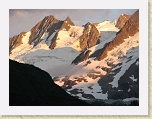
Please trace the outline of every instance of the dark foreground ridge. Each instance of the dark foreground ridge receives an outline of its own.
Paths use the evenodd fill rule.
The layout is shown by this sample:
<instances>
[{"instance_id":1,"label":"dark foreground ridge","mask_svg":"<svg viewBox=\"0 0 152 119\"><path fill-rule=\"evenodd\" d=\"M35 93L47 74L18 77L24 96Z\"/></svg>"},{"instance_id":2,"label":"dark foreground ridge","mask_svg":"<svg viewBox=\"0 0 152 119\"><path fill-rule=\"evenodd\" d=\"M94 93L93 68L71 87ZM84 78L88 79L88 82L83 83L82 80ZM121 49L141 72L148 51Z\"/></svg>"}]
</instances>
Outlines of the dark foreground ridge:
<instances>
[{"instance_id":1,"label":"dark foreground ridge","mask_svg":"<svg viewBox=\"0 0 152 119\"><path fill-rule=\"evenodd\" d=\"M85 106L89 105L89 104L76 98L71 96L64 91L63 89L54 83L50 75L46 72L32 65L19 63L15 61L11 60L9 60L9 106Z\"/></svg>"},{"instance_id":2,"label":"dark foreground ridge","mask_svg":"<svg viewBox=\"0 0 152 119\"><path fill-rule=\"evenodd\" d=\"M139 106L139 102L134 100L127 104L120 100L112 102L114 103L109 104L102 100L89 100L85 102L69 95L60 87L54 83L50 75L46 72L32 65L25 64L19 63L15 61L11 60L9 60L9 106Z\"/></svg>"}]
</instances>

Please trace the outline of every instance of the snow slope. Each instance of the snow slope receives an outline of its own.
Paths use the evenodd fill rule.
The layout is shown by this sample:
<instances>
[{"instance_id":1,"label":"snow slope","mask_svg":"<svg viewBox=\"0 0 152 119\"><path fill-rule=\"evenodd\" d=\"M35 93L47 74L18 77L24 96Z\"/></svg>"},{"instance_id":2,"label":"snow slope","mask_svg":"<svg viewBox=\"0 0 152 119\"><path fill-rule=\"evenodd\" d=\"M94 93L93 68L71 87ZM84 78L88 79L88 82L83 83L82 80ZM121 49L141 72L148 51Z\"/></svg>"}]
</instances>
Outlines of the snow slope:
<instances>
[{"instance_id":1,"label":"snow slope","mask_svg":"<svg viewBox=\"0 0 152 119\"><path fill-rule=\"evenodd\" d=\"M71 27L68 31L64 30L64 29L59 31L57 40L57 44L56 48L69 47L71 47L79 51L81 50L79 46L81 46L79 44L79 40L78 39L83 33L84 27L72 26Z\"/></svg>"},{"instance_id":2,"label":"snow slope","mask_svg":"<svg viewBox=\"0 0 152 119\"><path fill-rule=\"evenodd\" d=\"M80 48L76 46L79 45L79 41L78 43L77 38L78 37L81 35L82 35L83 27L81 27L71 26L71 29L68 31L62 31L64 30L59 31L59 33L58 38L61 39L57 41L57 45L55 49L51 50L50 50L48 45L51 41L51 38L53 38L56 32L53 33L50 37L47 43L45 41L46 37L47 39L48 33L46 32L44 33L41 38L44 39L39 44L34 47L33 45L28 44L29 37L30 35L30 31L28 32L27 33L25 37L23 37L23 44L12 50L12 52L9 57L10 59L15 60L19 62L25 63L32 64L44 70L45 70L49 67L54 68L56 65L57 67L60 65L71 64L71 63L76 56L81 52L77 51ZM76 36L74 37L70 37L70 34L73 32L77 32L77 36ZM62 37L63 36L65 37Z\"/></svg>"},{"instance_id":3,"label":"snow slope","mask_svg":"<svg viewBox=\"0 0 152 119\"><path fill-rule=\"evenodd\" d=\"M112 66L107 65L111 63L115 66L114 67L110 72L108 72L115 75L113 76L113 80L108 84L112 86L112 88L118 88L118 82L120 78L128 69L135 61L137 65L138 65L138 61L136 62L136 61L139 57L139 33L137 33L132 37L130 37L124 40L126 41L124 42L109 52L107 57L100 61L95 61L94 58L90 58L85 61L82 62L75 66L76 67L82 67L81 69L79 68L75 68L75 74L69 75L68 76L68 77L71 82L71 84L65 83L66 82L65 79L67 76L63 77L58 77L58 80L55 80L55 83L61 86L67 90L67 92L70 92L73 96L77 96L81 99L95 99L93 98L100 99L108 99L108 95L107 93L103 93L102 87L100 86L98 82L101 76L103 76L109 73L105 71L104 68L112 68ZM129 78L136 82L138 80L134 78L134 75L131 75L133 76ZM92 50L92 53L95 52L95 48L91 48L88 50ZM116 69L119 69L120 67L120 71L117 73L115 74ZM100 48L105 44L99 43ZM85 79L82 81L80 81L80 79ZM86 62L90 61L90 63L89 64ZM89 95L87 96L83 95L85 94ZM82 73L77 73L77 72L81 72ZM120 66L117 64L121 64ZM122 90L117 90L120 91ZM131 60L130 58L131 56Z\"/></svg>"}]
</instances>

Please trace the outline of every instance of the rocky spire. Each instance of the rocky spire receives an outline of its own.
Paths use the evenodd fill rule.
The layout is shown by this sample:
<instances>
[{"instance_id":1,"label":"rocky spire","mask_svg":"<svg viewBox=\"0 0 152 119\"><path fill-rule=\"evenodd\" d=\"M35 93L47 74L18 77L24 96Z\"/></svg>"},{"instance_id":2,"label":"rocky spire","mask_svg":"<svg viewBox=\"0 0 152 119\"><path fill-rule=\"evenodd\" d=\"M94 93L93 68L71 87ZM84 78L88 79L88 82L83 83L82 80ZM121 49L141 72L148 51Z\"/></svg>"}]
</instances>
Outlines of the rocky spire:
<instances>
[{"instance_id":1,"label":"rocky spire","mask_svg":"<svg viewBox=\"0 0 152 119\"><path fill-rule=\"evenodd\" d=\"M59 22L60 21L56 19L53 15L48 15L50 16L46 16L43 20L39 22L30 30L31 32L31 36L29 38L29 43L30 45L33 41L34 42L34 46L38 44L40 42L41 38L41 37L44 33L45 32L54 24Z\"/></svg>"},{"instance_id":2,"label":"rocky spire","mask_svg":"<svg viewBox=\"0 0 152 119\"><path fill-rule=\"evenodd\" d=\"M132 15L121 14L115 26L119 28L120 29L123 27L126 22L130 17Z\"/></svg>"},{"instance_id":3,"label":"rocky spire","mask_svg":"<svg viewBox=\"0 0 152 119\"><path fill-rule=\"evenodd\" d=\"M88 22L88 23L84 25L85 28L83 32L83 34L84 35L80 36L79 40L80 38L80 47L82 50L82 51L87 49L88 48L92 47L92 46L96 45L99 38L100 34L96 27L94 27L96 26L92 24Z\"/></svg>"}]
</instances>

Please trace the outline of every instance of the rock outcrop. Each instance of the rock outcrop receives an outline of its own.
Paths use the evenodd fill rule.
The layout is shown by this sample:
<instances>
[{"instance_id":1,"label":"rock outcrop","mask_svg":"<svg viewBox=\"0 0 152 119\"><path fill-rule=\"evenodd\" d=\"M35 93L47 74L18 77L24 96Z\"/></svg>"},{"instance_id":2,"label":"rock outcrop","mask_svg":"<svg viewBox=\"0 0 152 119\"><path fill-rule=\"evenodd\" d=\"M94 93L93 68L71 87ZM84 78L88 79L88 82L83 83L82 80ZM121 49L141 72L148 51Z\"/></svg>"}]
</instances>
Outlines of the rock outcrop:
<instances>
[{"instance_id":1,"label":"rock outcrop","mask_svg":"<svg viewBox=\"0 0 152 119\"><path fill-rule=\"evenodd\" d=\"M132 15L121 14L115 26L119 28L120 29L124 26L126 22L130 17Z\"/></svg>"},{"instance_id":2,"label":"rock outcrop","mask_svg":"<svg viewBox=\"0 0 152 119\"><path fill-rule=\"evenodd\" d=\"M58 36L58 32L61 30L65 30L67 31L72 27L70 26L74 26L74 24L68 16L64 21L57 20L54 16L50 15L51 16L46 16L44 19L39 22L30 30L31 34L29 37L29 39L28 43L33 45L33 47L37 45L43 40L45 40L44 42L48 45L50 49L54 49L54 48L56 45L56 41ZM22 44L22 39L26 32L22 32L22 33L18 35L11 38L10 39L9 48L10 46L10 51L17 47L18 46ZM45 34L46 32L47 34L47 35L45 39L43 39L43 37ZM53 38L52 36L53 33Z\"/></svg>"},{"instance_id":3,"label":"rock outcrop","mask_svg":"<svg viewBox=\"0 0 152 119\"><path fill-rule=\"evenodd\" d=\"M98 42L100 34L98 30L97 29L94 24L88 23L84 25L85 28L82 36L79 37L81 51L83 51L73 60L72 64L76 64L76 65L81 62L87 60L90 56L90 52L92 51L88 50L87 49L89 48L96 45Z\"/></svg>"},{"instance_id":4,"label":"rock outcrop","mask_svg":"<svg viewBox=\"0 0 152 119\"><path fill-rule=\"evenodd\" d=\"M55 36L52 40L52 42L49 47L50 49L54 49L56 45L56 40L59 40L57 39L58 37L58 33L60 30L64 30L68 31L71 27L72 26L74 26L74 24L68 16L64 21L61 22L58 28L59 28L59 29Z\"/></svg>"},{"instance_id":5,"label":"rock outcrop","mask_svg":"<svg viewBox=\"0 0 152 119\"><path fill-rule=\"evenodd\" d=\"M85 24L84 28L85 27L82 37L81 35L79 39L80 43L80 47L82 51L83 51L97 44L97 42L99 38L100 34L96 27L94 27L96 26L88 22L89 23Z\"/></svg>"},{"instance_id":6,"label":"rock outcrop","mask_svg":"<svg viewBox=\"0 0 152 119\"><path fill-rule=\"evenodd\" d=\"M79 53L81 54L77 56L72 63L72 64L76 64L76 65L81 62L87 60L89 58L90 54L91 51L89 49L88 51L84 51L81 53Z\"/></svg>"},{"instance_id":7,"label":"rock outcrop","mask_svg":"<svg viewBox=\"0 0 152 119\"><path fill-rule=\"evenodd\" d=\"M11 53L11 51L17 47L22 44L22 38L25 36L26 32L22 32L18 35L13 36L15 37L9 38L9 53Z\"/></svg>"},{"instance_id":8,"label":"rock outcrop","mask_svg":"<svg viewBox=\"0 0 152 119\"><path fill-rule=\"evenodd\" d=\"M51 16L46 16L43 20L39 22L30 30L31 32L31 34L29 38L29 44L32 44L33 43L35 47L39 42L41 42L42 39L41 38L42 36L47 30L50 31L48 37L46 38L49 38L50 34L51 36L54 31L53 31L49 29L53 26L54 29L53 30L59 29L57 28L60 27L61 21L56 19L54 16L50 15Z\"/></svg>"},{"instance_id":9,"label":"rock outcrop","mask_svg":"<svg viewBox=\"0 0 152 119\"><path fill-rule=\"evenodd\" d=\"M110 51L117 46L124 42L124 38L125 39L129 38L129 36L133 36L135 33L139 32L139 10L137 10L130 18L121 29L117 34L115 38L106 46L104 52L100 53L99 57L98 55L97 58L94 60L100 60L104 59L107 55L108 51Z\"/></svg>"},{"instance_id":10,"label":"rock outcrop","mask_svg":"<svg viewBox=\"0 0 152 119\"><path fill-rule=\"evenodd\" d=\"M136 63L140 60L138 59L137 59L122 76L122 78L121 76L118 82L118 87L112 87L111 83L110 85L109 83L113 81L114 78L113 78L116 74L120 72L121 68L121 67L111 71L109 73L98 80L99 85L100 85L103 92L104 93L108 92L108 99L123 99L133 97L139 98L139 65L136 65ZM136 80L137 81L133 81L130 77L132 77L133 76ZM118 63L117 67L119 65Z\"/></svg>"}]
</instances>

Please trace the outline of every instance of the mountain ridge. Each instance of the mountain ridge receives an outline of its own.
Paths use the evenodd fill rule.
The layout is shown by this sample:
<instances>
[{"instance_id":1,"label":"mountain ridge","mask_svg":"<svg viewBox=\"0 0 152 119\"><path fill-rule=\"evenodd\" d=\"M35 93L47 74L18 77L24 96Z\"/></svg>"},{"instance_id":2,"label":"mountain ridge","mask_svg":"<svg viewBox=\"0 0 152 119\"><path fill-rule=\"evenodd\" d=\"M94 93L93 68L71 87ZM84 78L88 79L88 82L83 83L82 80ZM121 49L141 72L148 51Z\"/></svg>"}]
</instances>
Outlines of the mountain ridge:
<instances>
[{"instance_id":1,"label":"mountain ridge","mask_svg":"<svg viewBox=\"0 0 152 119\"><path fill-rule=\"evenodd\" d=\"M9 106L79 106L89 106L89 104L88 104L83 101L77 99L71 96L67 93L60 87L54 83L50 75L46 72L32 65L19 63L15 61L11 60L9 60L9 102Z\"/></svg>"},{"instance_id":2,"label":"mountain ridge","mask_svg":"<svg viewBox=\"0 0 152 119\"><path fill-rule=\"evenodd\" d=\"M112 22L106 20L100 23L87 23L81 27L75 25L68 16L64 21L57 21L57 19L55 24L53 24L51 15L50 18L51 20L49 28L45 22L47 17L43 19L44 25L41 25L43 29L37 31L36 32L40 31L38 39L37 35L33 35L33 39L35 36L35 40L29 44L29 38L30 32L26 33L26 36L22 38L24 42L11 51L10 58L19 62L25 63L32 64L48 72L52 76L55 83L60 86L70 94L80 99L86 100L99 99L116 99L135 98L139 98L139 77L138 75L139 65L137 65L139 61L139 9L134 14L127 17L129 18L124 20L127 15L120 15L120 20ZM125 77L125 80L124 80L120 77ZM125 88L122 87L125 85Z\"/></svg>"}]
</instances>

